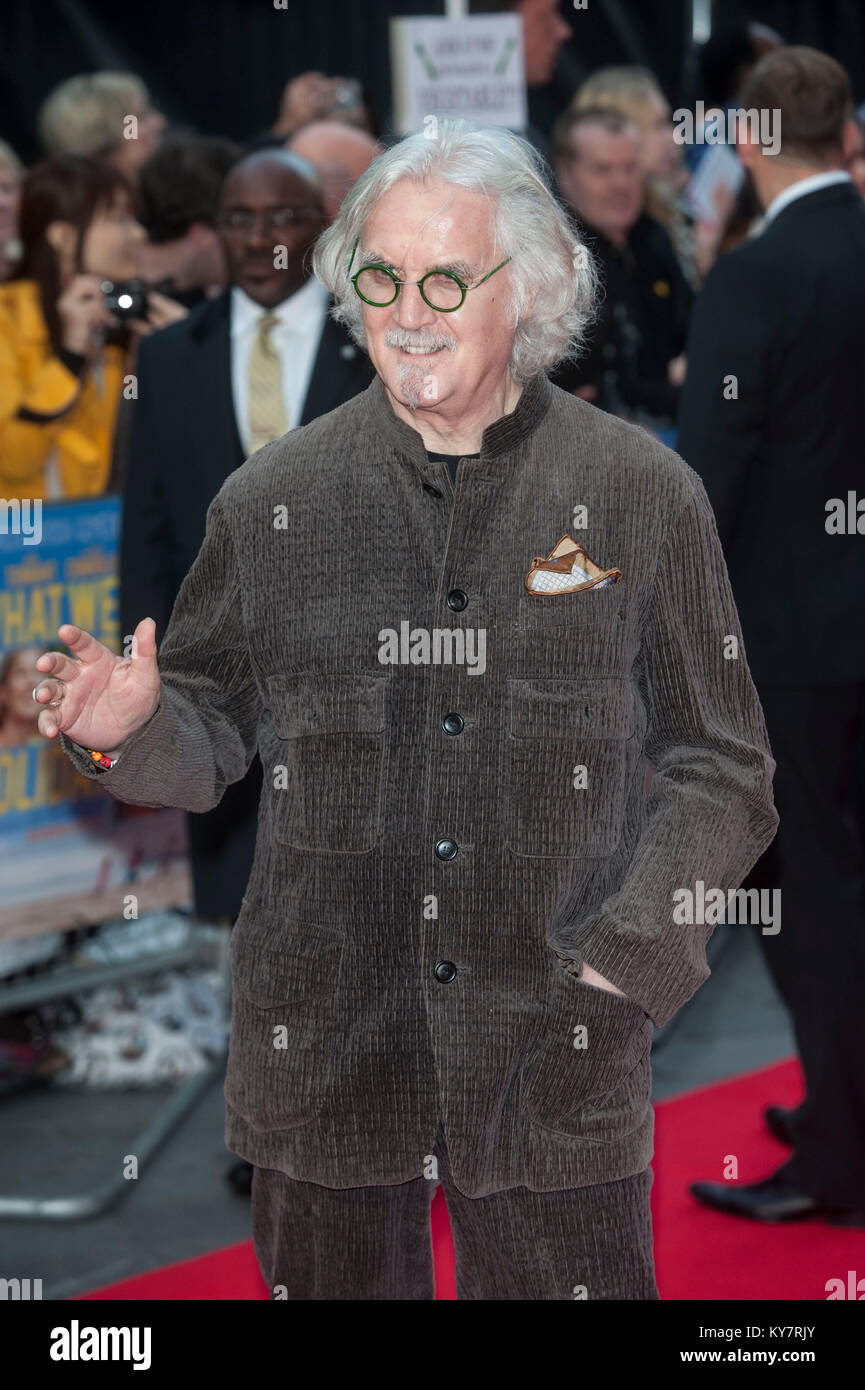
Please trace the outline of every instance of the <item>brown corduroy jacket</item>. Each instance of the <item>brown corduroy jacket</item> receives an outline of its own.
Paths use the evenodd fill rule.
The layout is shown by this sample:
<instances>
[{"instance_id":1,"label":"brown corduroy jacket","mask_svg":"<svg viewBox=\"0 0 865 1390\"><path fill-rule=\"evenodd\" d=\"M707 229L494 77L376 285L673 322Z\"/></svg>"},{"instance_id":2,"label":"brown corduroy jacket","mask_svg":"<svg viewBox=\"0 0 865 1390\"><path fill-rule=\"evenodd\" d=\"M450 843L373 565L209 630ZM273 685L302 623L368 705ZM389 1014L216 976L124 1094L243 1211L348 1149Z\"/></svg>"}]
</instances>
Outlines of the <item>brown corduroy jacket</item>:
<instances>
[{"instance_id":1,"label":"brown corduroy jacket","mask_svg":"<svg viewBox=\"0 0 865 1390\"><path fill-rule=\"evenodd\" d=\"M461 462L455 496L444 462L429 460L420 434L394 414L381 380L338 409L264 448L228 477L209 509L205 542L181 589L159 655L160 705L106 772L62 736L73 762L124 802L206 811L243 775L257 747L265 770L254 866L232 939L233 1021L226 1084L228 1148L253 1163L336 1188L399 1183L423 1174L441 1118L456 1183L470 1197L522 1185L546 1191L619 1179L642 1170L651 1159L650 1037L708 978L704 947L712 926L678 924L677 890L738 887L778 825L770 788L774 766L710 507L696 473L647 434L563 392L542 375L526 385L514 411L485 429L480 458ZM565 532L622 579L606 586L537 596L524 583L534 557L547 556ZM624 993L619 995L578 979L562 962L586 962ZM644 763L657 769L647 800Z\"/></svg>"}]
</instances>

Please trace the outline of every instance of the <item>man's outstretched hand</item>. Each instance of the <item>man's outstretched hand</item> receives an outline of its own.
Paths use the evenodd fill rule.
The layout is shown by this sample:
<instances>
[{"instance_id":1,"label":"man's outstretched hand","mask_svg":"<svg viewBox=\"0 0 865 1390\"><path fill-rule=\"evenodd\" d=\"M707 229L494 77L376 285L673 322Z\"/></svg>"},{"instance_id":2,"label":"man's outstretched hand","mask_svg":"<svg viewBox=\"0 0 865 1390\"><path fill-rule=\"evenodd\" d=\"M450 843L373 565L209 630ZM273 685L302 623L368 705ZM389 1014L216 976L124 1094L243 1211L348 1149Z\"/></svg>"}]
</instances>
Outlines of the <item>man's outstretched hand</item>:
<instances>
[{"instance_id":1,"label":"man's outstretched hand","mask_svg":"<svg viewBox=\"0 0 865 1390\"><path fill-rule=\"evenodd\" d=\"M153 714L159 702L160 681L156 657L155 622L146 617L138 625L133 636L132 655L129 659L118 656L89 633L73 625L65 624L58 628L59 639L74 653L72 657L56 651L43 653L37 660L36 667L45 677L34 690L34 698L41 707L37 722L38 731L50 740L63 732L72 742L111 754Z\"/></svg>"}]
</instances>

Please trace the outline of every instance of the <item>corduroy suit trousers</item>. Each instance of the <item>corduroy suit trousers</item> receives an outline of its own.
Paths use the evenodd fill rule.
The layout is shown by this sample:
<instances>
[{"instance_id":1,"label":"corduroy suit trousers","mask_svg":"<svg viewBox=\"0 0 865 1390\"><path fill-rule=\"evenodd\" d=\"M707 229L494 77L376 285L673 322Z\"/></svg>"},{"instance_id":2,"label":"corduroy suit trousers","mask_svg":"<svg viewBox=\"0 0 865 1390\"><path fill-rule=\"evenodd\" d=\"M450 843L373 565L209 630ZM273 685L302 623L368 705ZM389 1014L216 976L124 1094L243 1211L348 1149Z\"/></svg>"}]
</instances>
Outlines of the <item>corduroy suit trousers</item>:
<instances>
[{"instance_id":1,"label":"corduroy suit trousers","mask_svg":"<svg viewBox=\"0 0 865 1390\"><path fill-rule=\"evenodd\" d=\"M440 1125L429 1175L400 1184L339 1189L292 1179L280 1171L255 1167L252 1188L253 1245L272 1300L433 1300L434 1288L429 1205L439 1185L443 1188L455 1245L457 1299L494 1300L657 1300L650 1210L651 1168L620 1181L539 1193L521 1186L475 1199L464 1196L452 1181Z\"/></svg>"}]
</instances>

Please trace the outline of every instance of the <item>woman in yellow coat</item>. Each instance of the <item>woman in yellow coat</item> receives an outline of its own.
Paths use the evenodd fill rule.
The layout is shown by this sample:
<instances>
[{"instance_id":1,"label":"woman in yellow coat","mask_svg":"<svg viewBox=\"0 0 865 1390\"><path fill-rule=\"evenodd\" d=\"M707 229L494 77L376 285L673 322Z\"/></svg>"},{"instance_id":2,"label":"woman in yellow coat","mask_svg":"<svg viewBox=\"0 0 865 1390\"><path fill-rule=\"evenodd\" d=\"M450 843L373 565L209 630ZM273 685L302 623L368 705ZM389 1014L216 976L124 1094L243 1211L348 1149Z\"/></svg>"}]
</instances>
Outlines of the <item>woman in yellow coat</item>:
<instances>
[{"instance_id":1,"label":"woman in yellow coat","mask_svg":"<svg viewBox=\"0 0 865 1390\"><path fill-rule=\"evenodd\" d=\"M110 477L114 432L125 372L129 370L133 332L106 309L100 281L124 282L136 276L138 248L146 235L133 214L132 194L124 175L107 165L76 157L59 157L38 163L26 177L22 193L19 231L24 252L15 279L0 285L0 496L52 499L104 494Z\"/></svg>"}]
</instances>

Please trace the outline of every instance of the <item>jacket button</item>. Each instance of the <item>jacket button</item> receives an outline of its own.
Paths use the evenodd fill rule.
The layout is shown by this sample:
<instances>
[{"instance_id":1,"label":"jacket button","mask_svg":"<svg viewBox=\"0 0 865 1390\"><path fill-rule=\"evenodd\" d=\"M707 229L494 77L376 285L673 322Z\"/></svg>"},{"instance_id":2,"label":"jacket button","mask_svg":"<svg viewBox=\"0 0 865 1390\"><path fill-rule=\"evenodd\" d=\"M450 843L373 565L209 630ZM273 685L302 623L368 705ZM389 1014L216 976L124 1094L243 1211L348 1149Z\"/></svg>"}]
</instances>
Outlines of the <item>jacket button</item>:
<instances>
[{"instance_id":1,"label":"jacket button","mask_svg":"<svg viewBox=\"0 0 865 1390\"><path fill-rule=\"evenodd\" d=\"M423 488L431 495L441 498L443 494L440 488L433 484L428 482L423 482Z\"/></svg>"},{"instance_id":2,"label":"jacket button","mask_svg":"<svg viewBox=\"0 0 865 1390\"><path fill-rule=\"evenodd\" d=\"M438 841L435 846L435 852L438 857L443 860L449 860L454 858L458 852L458 846L452 839L444 838Z\"/></svg>"},{"instance_id":3,"label":"jacket button","mask_svg":"<svg viewBox=\"0 0 865 1390\"><path fill-rule=\"evenodd\" d=\"M468 606L468 596L462 589L454 589L447 594L447 606L454 611L462 611Z\"/></svg>"},{"instance_id":4,"label":"jacket button","mask_svg":"<svg viewBox=\"0 0 865 1390\"><path fill-rule=\"evenodd\" d=\"M461 733L464 727L464 719L457 713L453 712L445 714L442 720L442 727L447 734L454 735Z\"/></svg>"},{"instance_id":5,"label":"jacket button","mask_svg":"<svg viewBox=\"0 0 865 1390\"><path fill-rule=\"evenodd\" d=\"M434 968L434 973L436 978L439 982L446 983L451 982L456 976L457 970L453 962L447 961L439 961Z\"/></svg>"}]
</instances>

